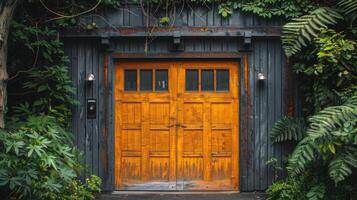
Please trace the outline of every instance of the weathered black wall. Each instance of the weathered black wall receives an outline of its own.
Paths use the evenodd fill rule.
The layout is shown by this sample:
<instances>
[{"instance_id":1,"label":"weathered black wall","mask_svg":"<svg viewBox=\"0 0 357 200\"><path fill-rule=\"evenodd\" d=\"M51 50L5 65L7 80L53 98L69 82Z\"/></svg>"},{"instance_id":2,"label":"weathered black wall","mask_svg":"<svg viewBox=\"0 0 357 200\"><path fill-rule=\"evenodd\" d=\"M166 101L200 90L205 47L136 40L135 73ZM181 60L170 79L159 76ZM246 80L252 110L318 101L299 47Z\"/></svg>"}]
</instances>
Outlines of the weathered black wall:
<instances>
[{"instance_id":1,"label":"weathered black wall","mask_svg":"<svg viewBox=\"0 0 357 200\"><path fill-rule=\"evenodd\" d=\"M276 157L281 164L285 151L280 145L273 145L269 139L269 132L274 124L283 114L288 112L293 103L292 95L290 89L288 71L284 64L284 58L279 38L276 32L266 32L271 28L278 27L279 21L269 21L237 12L229 19L223 19L217 14L216 9L198 8L196 10L186 9L176 19L178 26L183 26L180 30L185 30L182 40L186 49L179 54L209 52L222 53L230 53L237 55L235 59L240 60L240 114L240 191L264 190L272 181L275 175L272 170L264 163L271 158ZM100 29L94 32L64 33L65 50L70 59L71 76L77 92L75 97L80 101L79 105L73 107L73 130L77 147L84 152L84 161L88 167L86 174L96 174L103 178L105 190L113 190L114 173L113 168L114 163L113 98L113 78L115 55L122 54L140 54L142 58L165 53L174 56L178 54L170 51L172 38L167 35L161 37L162 32L151 38L147 51L145 53L145 32L136 31L126 32L122 27L143 27L144 19L140 9L135 7L125 7L115 11L106 12L100 17L96 16L89 16L84 20L95 21L100 25ZM96 119L86 119L86 101L93 98L98 100L98 110ZM227 33L227 29L218 30L210 37L206 31L190 33L189 27L204 27L204 26L234 28L234 32ZM249 30L253 32L253 40L249 51L243 47L243 39L240 34L239 30ZM86 73L93 73L96 79L92 85L85 82ZM263 72L268 78L264 81L257 81L257 72ZM105 39L109 39L109 47L103 46L103 34ZM119 29L112 30L113 26Z\"/></svg>"}]
</instances>

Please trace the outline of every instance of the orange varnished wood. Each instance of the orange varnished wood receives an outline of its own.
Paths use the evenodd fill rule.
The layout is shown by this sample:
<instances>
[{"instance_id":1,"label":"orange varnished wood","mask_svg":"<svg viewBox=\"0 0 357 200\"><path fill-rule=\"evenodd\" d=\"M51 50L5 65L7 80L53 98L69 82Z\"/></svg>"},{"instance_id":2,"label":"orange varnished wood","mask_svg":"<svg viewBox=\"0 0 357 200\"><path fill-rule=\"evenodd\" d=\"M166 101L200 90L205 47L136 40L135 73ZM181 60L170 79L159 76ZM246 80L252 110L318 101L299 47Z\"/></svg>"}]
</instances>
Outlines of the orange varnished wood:
<instances>
[{"instance_id":1,"label":"orange varnished wood","mask_svg":"<svg viewBox=\"0 0 357 200\"><path fill-rule=\"evenodd\" d=\"M239 131L238 115L239 111L238 86L238 62L127 62L116 64L115 102L115 181L116 189L124 190L128 189L141 190L238 190L239 182ZM230 69L229 91L219 92L185 91L185 69ZM169 88L168 92L140 92L139 71L138 72L138 91L124 92L124 69L145 69L168 69ZM199 75L199 86L202 79Z\"/></svg>"}]
</instances>

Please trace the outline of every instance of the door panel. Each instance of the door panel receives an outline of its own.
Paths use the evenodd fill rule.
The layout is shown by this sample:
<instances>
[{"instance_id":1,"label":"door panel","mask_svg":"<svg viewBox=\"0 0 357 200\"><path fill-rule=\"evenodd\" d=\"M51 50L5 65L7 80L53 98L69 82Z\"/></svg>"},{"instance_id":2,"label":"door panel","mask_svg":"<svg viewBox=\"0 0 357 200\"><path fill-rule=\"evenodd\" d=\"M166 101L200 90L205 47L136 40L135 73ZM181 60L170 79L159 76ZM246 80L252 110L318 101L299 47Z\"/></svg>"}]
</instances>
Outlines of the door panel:
<instances>
[{"instance_id":1,"label":"door panel","mask_svg":"<svg viewBox=\"0 0 357 200\"><path fill-rule=\"evenodd\" d=\"M115 177L116 189L123 190L238 190L238 185L238 89L238 78L237 63L223 62L143 62L139 63L129 62L118 64L116 69L115 102Z\"/></svg>"},{"instance_id":2,"label":"door panel","mask_svg":"<svg viewBox=\"0 0 357 200\"><path fill-rule=\"evenodd\" d=\"M178 119L180 126L178 130L178 164L178 185L181 190L238 190L238 80L237 63L186 63L179 64L178 73L179 82L178 85ZM192 85L198 85L197 89L193 89ZM192 82L198 79L198 83ZM188 84L187 81L193 81Z\"/></svg>"}]
</instances>

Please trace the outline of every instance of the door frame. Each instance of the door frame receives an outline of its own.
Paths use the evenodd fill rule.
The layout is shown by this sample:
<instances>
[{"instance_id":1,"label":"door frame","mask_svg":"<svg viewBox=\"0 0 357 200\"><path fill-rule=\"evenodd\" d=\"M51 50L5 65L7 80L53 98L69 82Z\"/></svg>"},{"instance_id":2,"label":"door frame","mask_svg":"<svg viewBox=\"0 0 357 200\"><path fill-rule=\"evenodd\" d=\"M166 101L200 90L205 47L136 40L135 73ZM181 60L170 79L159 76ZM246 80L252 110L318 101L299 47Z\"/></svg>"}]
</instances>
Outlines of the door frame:
<instances>
[{"instance_id":1,"label":"door frame","mask_svg":"<svg viewBox=\"0 0 357 200\"><path fill-rule=\"evenodd\" d=\"M146 55L144 54L122 53L115 53L107 55L107 61L104 57L104 63L107 62L107 68L103 71L107 71L109 80L108 86L112 88L109 89L109 102L111 110L108 110L107 114L110 116L108 121L109 125L109 142L108 159L109 164L108 169L110 170L112 190L117 190L115 186L115 177L117 172L115 170L115 109L115 97L116 69L117 63L124 62L151 62L155 61L160 62L176 62L174 61L183 62L194 62L201 61L205 62L214 61L219 61L236 62L237 64L238 76L238 85L237 89L238 99L237 105L238 109L237 112L238 116L238 128L237 126L238 134L238 144L237 148L238 160L238 180L237 189L231 191L240 192L241 181L242 177L240 176L241 164L240 138L241 134L241 118L240 114L241 108L240 109L241 101L241 87L243 75L242 73L243 59L246 56L239 53L197 53L183 54L179 53L157 54ZM126 191L124 190L118 190L121 191Z\"/></svg>"}]
</instances>

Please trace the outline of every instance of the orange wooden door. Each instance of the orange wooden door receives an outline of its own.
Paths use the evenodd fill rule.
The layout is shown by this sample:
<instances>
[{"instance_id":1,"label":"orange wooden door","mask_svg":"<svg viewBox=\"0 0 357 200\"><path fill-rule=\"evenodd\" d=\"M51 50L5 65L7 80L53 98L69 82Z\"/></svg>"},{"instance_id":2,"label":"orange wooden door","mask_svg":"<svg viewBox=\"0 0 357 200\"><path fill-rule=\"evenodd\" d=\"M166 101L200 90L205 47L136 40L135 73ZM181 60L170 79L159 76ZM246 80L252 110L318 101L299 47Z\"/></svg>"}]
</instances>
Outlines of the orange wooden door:
<instances>
[{"instance_id":1,"label":"orange wooden door","mask_svg":"<svg viewBox=\"0 0 357 200\"><path fill-rule=\"evenodd\" d=\"M125 190L238 190L238 185L238 97L238 63L224 62L143 62L139 63L129 62L118 64L116 69L115 102L115 177L116 189Z\"/></svg>"},{"instance_id":2,"label":"orange wooden door","mask_svg":"<svg viewBox=\"0 0 357 200\"><path fill-rule=\"evenodd\" d=\"M238 85L238 68L237 63L221 62L191 62L180 63L178 70L179 83L178 86L178 120L181 125L178 131L177 161L178 167L178 184L184 190L238 190L238 174Z\"/></svg>"},{"instance_id":3,"label":"orange wooden door","mask_svg":"<svg viewBox=\"0 0 357 200\"><path fill-rule=\"evenodd\" d=\"M123 190L176 190L176 127L171 124L175 124L176 108L174 97L177 92L175 86L176 68L172 67L173 63L122 63L116 66L115 106L115 170L116 174L115 178L116 188Z\"/></svg>"}]
</instances>

